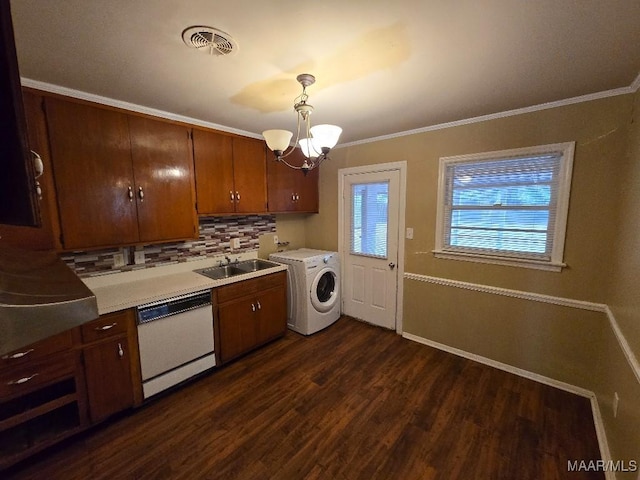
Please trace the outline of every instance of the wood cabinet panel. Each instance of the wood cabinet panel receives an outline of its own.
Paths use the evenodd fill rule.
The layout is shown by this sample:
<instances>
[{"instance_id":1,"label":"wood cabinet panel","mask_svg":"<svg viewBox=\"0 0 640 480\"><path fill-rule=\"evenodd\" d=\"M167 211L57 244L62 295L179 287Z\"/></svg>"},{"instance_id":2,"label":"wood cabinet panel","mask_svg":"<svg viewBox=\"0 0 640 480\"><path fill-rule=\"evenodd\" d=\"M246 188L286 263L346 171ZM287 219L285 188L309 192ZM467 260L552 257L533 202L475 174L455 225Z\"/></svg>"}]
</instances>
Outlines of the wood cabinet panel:
<instances>
[{"instance_id":1,"label":"wood cabinet panel","mask_svg":"<svg viewBox=\"0 0 640 480\"><path fill-rule=\"evenodd\" d=\"M254 303L251 299L245 299L219 307L220 337L219 342L220 354L220 358L223 363L228 361L252 349L258 342L257 332L255 320L255 312L251 310Z\"/></svg>"},{"instance_id":2,"label":"wood cabinet panel","mask_svg":"<svg viewBox=\"0 0 640 480\"><path fill-rule=\"evenodd\" d=\"M233 174L233 150L232 137L213 132L193 129L193 145L195 161L195 170L198 214L208 214L235 213Z\"/></svg>"},{"instance_id":3,"label":"wood cabinet panel","mask_svg":"<svg viewBox=\"0 0 640 480\"><path fill-rule=\"evenodd\" d=\"M37 342L15 351L10 352L0 357L0 368L7 367L15 368L16 367L57 352L61 352L72 348L74 339L73 340L72 330L68 330Z\"/></svg>"},{"instance_id":4,"label":"wood cabinet panel","mask_svg":"<svg viewBox=\"0 0 640 480\"><path fill-rule=\"evenodd\" d=\"M30 250L45 250L58 248L60 231L58 223L58 216L52 166L50 158L46 121L43 108L43 97L28 90L23 90L23 99L26 118L29 143L32 149L40 155L44 168L44 172L37 180L41 188L42 195L38 200L40 209L41 225L37 227L24 226L0 225L0 245L7 245Z\"/></svg>"},{"instance_id":5,"label":"wood cabinet panel","mask_svg":"<svg viewBox=\"0 0 640 480\"><path fill-rule=\"evenodd\" d=\"M127 309L123 311L101 316L95 320L86 323L80 326L83 342L88 343L109 338L109 337L126 335L129 329L130 317L130 313Z\"/></svg>"},{"instance_id":6,"label":"wood cabinet panel","mask_svg":"<svg viewBox=\"0 0 640 480\"><path fill-rule=\"evenodd\" d=\"M141 117L129 116L132 161L134 169L133 174L137 205L139 236L140 242L192 238L196 237L196 219L193 176L193 165L189 132L186 127Z\"/></svg>"},{"instance_id":7,"label":"wood cabinet panel","mask_svg":"<svg viewBox=\"0 0 640 480\"><path fill-rule=\"evenodd\" d=\"M257 342L261 344L269 341L283 335L286 330L287 307L286 290L286 286L282 285L278 287L267 291L260 295L257 299L260 305L260 311L258 316L257 335Z\"/></svg>"},{"instance_id":8,"label":"wood cabinet panel","mask_svg":"<svg viewBox=\"0 0 640 480\"><path fill-rule=\"evenodd\" d=\"M120 336L106 342L101 342L89 347L84 347L84 354L85 372L91 420L97 422L113 414L133 406L133 387L130 363L130 353L126 336Z\"/></svg>"},{"instance_id":9,"label":"wood cabinet panel","mask_svg":"<svg viewBox=\"0 0 640 480\"><path fill-rule=\"evenodd\" d=\"M265 213L267 205L266 188L266 159L264 142L254 139L230 136L210 131L193 129L193 142L196 182L198 213L202 215Z\"/></svg>"},{"instance_id":10,"label":"wood cabinet panel","mask_svg":"<svg viewBox=\"0 0 640 480\"><path fill-rule=\"evenodd\" d=\"M30 362L17 368L5 368L0 370L0 397L7 398L15 397L19 396L64 377L73 377L75 373L76 363L76 359L75 352L70 351L45 359Z\"/></svg>"},{"instance_id":11,"label":"wood cabinet panel","mask_svg":"<svg viewBox=\"0 0 640 480\"><path fill-rule=\"evenodd\" d=\"M318 194L319 168L312 170L305 176L301 171L289 168L284 163L269 159L267 163L268 198L268 210L272 213L300 212L313 213L318 213ZM300 149L296 149L286 160L291 164L300 165L305 159Z\"/></svg>"},{"instance_id":12,"label":"wood cabinet panel","mask_svg":"<svg viewBox=\"0 0 640 480\"><path fill-rule=\"evenodd\" d=\"M267 212L266 168L266 159L265 142L255 139L234 137L233 142L234 180L236 195L236 213L256 213Z\"/></svg>"},{"instance_id":13,"label":"wood cabinet panel","mask_svg":"<svg viewBox=\"0 0 640 480\"><path fill-rule=\"evenodd\" d=\"M30 151L20 86L20 77L15 46L9 1L1 1L0 6L0 144L2 146L2 175L0 175L0 223L35 226L40 225L39 208L35 191L34 172Z\"/></svg>"},{"instance_id":14,"label":"wood cabinet panel","mask_svg":"<svg viewBox=\"0 0 640 480\"><path fill-rule=\"evenodd\" d=\"M286 272L280 272L224 286L214 290L214 295L218 340L217 346L220 362L225 363L246 353L269 341L284 335L286 328Z\"/></svg>"},{"instance_id":15,"label":"wood cabinet panel","mask_svg":"<svg viewBox=\"0 0 640 480\"><path fill-rule=\"evenodd\" d=\"M137 334L134 311L129 309L105 315L94 321L82 326L82 337L84 341L83 352L89 409L91 422L98 422L111 415L142 402L142 391L140 373L139 355L137 347Z\"/></svg>"},{"instance_id":16,"label":"wood cabinet panel","mask_svg":"<svg viewBox=\"0 0 640 480\"><path fill-rule=\"evenodd\" d=\"M134 188L127 116L121 113L78 103L47 97L45 103L61 226L63 234L63 245L66 249L134 243L139 241L135 198L129 198L129 190Z\"/></svg>"}]
</instances>

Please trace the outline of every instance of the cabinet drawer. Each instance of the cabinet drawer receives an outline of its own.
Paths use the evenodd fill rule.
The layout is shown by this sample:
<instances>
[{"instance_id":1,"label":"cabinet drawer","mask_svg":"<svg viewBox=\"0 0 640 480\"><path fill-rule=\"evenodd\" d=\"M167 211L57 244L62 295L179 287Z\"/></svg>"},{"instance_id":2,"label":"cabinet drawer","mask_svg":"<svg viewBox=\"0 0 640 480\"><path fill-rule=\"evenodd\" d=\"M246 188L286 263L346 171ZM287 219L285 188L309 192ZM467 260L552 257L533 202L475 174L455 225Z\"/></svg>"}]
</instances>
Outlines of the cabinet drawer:
<instances>
[{"instance_id":1,"label":"cabinet drawer","mask_svg":"<svg viewBox=\"0 0 640 480\"><path fill-rule=\"evenodd\" d=\"M68 352L34 362L28 364L17 368L7 368L0 370L0 398L17 396L33 390L40 386L44 385L61 378L74 375L76 368L76 352Z\"/></svg>"},{"instance_id":2,"label":"cabinet drawer","mask_svg":"<svg viewBox=\"0 0 640 480\"><path fill-rule=\"evenodd\" d=\"M224 286L216 288L217 303L221 304L231 300L245 296L257 294L256 293L273 287L286 284L286 272L283 271L247 280L241 281Z\"/></svg>"},{"instance_id":3,"label":"cabinet drawer","mask_svg":"<svg viewBox=\"0 0 640 480\"><path fill-rule=\"evenodd\" d=\"M112 337L123 334L126 334L128 326L132 313L128 310L122 311L100 316L97 320L82 325L81 329L83 342L88 343L99 340Z\"/></svg>"},{"instance_id":4,"label":"cabinet drawer","mask_svg":"<svg viewBox=\"0 0 640 480\"><path fill-rule=\"evenodd\" d=\"M58 334L54 335L25 347L1 356L0 359L0 368L26 365L47 355L57 352L70 349L73 345L73 337L71 329Z\"/></svg>"}]
</instances>

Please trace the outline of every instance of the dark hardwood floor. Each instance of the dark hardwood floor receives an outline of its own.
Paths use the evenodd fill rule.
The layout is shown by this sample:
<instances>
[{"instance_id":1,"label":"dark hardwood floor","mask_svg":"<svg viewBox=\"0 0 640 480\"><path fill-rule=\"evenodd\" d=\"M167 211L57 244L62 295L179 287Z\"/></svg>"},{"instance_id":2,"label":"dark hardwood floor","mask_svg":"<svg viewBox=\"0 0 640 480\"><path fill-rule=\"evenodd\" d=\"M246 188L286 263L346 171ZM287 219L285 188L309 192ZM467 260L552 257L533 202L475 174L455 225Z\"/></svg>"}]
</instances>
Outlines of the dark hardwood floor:
<instances>
[{"instance_id":1,"label":"dark hardwood floor","mask_svg":"<svg viewBox=\"0 0 640 480\"><path fill-rule=\"evenodd\" d=\"M410 341L391 332L344 317L333 326L308 338L289 331L285 338L154 401L137 410L101 425L0 475L8 479L306 479L509 479L605 479L602 473L567 471L568 461L599 459L599 453L589 400Z\"/></svg>"}]
</instances>

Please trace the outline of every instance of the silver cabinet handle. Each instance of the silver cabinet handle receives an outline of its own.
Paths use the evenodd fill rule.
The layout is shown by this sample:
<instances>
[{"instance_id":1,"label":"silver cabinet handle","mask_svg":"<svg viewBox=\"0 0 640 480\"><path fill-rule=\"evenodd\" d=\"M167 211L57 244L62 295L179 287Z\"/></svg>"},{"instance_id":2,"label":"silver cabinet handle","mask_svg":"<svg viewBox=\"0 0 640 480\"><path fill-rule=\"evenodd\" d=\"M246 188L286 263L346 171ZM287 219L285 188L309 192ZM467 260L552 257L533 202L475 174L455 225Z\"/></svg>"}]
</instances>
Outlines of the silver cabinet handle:
<instances>
[{"instance_id":1,"label":"silver cabinet handle","mask_svg":"<svg viewBox=\"0 0 640 480\"><path fill-rule=\"evenodd\" d=\"M100 327L95 327L95 330L98 331L105 331L110 329L116 326L117 324L117 322L116 322L109 325L105 325Z\"/></svg>"},{"instance_id":2,"label":"silver cabinet handle","mask_svg":"<svg viewBox=\"0 0 640 480\"><path fill-rule=\"evenodd\" d=\"M127 194L130 202L132 202L134 197L133 189L130 185L128 188L128 192Z\"/></svg>"},{"instance_id":3,"label":"silver cabinet handle","mask_svg":"<svg viewBox=\"0 0 640 480\"><path fill-rule=\"evenodd\" d=\"M121 343L118 343L118 355L121 359L124 355L124 352Z\"/></svg>"},{"instance_id":4,"label":"silver cabinet handle","mask_svg":"<svg viewBox=\"0 0 640 480\"><path fill-rule=\"evenodd\" d=\"M144 194L143 187L140 186L138 191L138 195L140 199L141 203L144 199Z\"/></svg>"},{"instance_id":5,"label":"silver cabinet handle","mask_svg":"<svg viewBox=\"0 0 640 480\"><path fill-rule=\"evenodd\" d=\"M238 191L235 192L236 201L240 201L240 195Z\"/></svg>"},{"instance_id":6,"label":"silver cabinet handle","mask_svg":"<svg viewBox=\"0 0 640 480\"><path fill-rule=\"evenodd\" d=\"M260 310L261 310L261 305L259 301L255 302L257 303L257 309Z\"/></svg>"},{"instance_id":7,"label":"silver cabinet handle","mask_svg":"<svg viewBox=\"0 0 640 480\"><path fill-rule=\"evenodd\" d=\"M229 192L230 196L230 201L233 202L235 201L235 197L233 191L231 191Z\"/></svg>"},{"instance_id":8,"label":"silver cabinet handle","mask_svg":"<svg viewBox=\"0 0 640 480\"><path fill-rule=\"evenodd\" d=\"M395 267L396 266L395 263L391 262L390 261L389 266L392 271Z\"/></svg>"},{"instance_id":9,"label":"silver cabinet handle","mask_svg":"<svg viewBox=\"0 0 640 480\"><path fill-rule=\"evenodd\" d=\"M17 380L13 380L6 383L6 384L11 386L14 385L20 385L25 383L29 381L39 374L37 373L34 374L30 376L21 378Z\"/></svg>"},{"instance_id":10,"label":"silver cabinet handle","mask_svg":"<svg viewBox=\"0 0 640 480\"><path fill-rule=\"evenodd\" d=\"M256 311L256 307L255 304L251 303L253 304L251 304L252 312L255 312Z\"/></svg>"},{"instance_id":11,"label":"silver cabinet handle","mask_svg":"<svg viewBox=\"0 0 640 480\"><path fill-rule=\"evenodd\" d=\"M34 351L34 349L30 349L22 352L17 352L13 354L9 354L2 356L3 361L4 360L13 359L18 359L23 357L29 354Z\"/></svg>"}]
</instances>

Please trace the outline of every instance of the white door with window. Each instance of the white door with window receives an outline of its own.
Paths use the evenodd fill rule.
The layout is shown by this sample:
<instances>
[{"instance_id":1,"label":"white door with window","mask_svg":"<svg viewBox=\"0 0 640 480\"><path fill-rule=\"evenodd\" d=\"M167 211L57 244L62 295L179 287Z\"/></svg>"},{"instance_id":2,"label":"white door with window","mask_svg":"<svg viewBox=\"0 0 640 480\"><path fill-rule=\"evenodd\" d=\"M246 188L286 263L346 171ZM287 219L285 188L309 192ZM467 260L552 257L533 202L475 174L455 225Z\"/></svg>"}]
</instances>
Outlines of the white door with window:
<instances>
[{"instance_id":1,"label":"white door with window","mask_svg":"<svg viewBox=\"0 0 640 480\"><path fill-rule=\"evenodd\" d=\"M341 196L341 249L343 285L342 298L342 310L344 314L390 329L396 329L398 316L398 289L400 268L398 264L402 262L400 237L401 183L401 172L400 168L377 171L373 165L369 173L361 168L340 170Z\"/></svg>"}]
</instances>

